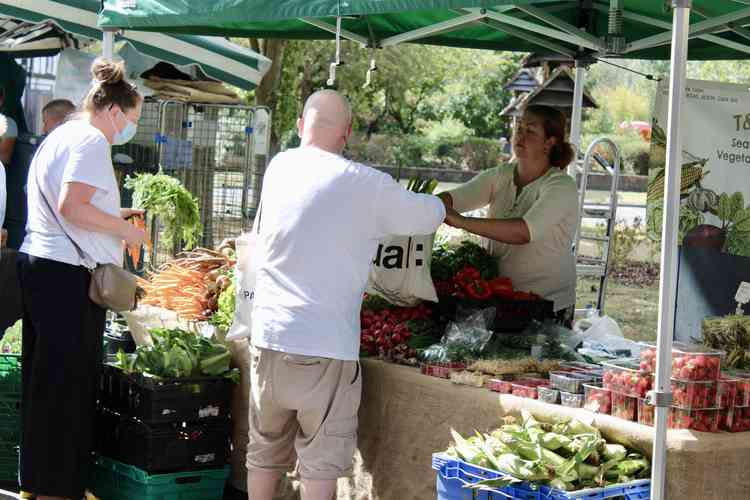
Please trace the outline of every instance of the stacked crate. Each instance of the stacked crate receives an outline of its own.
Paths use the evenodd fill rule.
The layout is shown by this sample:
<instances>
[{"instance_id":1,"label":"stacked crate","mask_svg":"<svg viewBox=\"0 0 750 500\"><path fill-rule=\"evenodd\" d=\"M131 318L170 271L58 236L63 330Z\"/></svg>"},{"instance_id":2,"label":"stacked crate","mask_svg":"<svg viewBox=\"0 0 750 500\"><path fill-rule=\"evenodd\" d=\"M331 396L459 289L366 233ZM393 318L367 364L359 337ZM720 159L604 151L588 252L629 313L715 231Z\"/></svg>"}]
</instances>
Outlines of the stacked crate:
<instances>
[{"instance_id":1,"label":"stacked crate","mask_svg":"<svg viewBox=\"0 0 750 500\"><path fill-rule=\"evenodd\" d=\"M19 448L21 423L20 414L20 403L22 382L21 377L21 356L14 354L0 354L0 482L16 482L18 474L18 452Z\"/></svg>"},{"instance_id":2,"label":"stacked crate","mask_svg":"<svg viewBox=\"0 0 750 500\"><path fill-rule=\"evenodd\" d=\"M225 378L205 377L182 379L163 379L135 373L126 374L116 367L104 364L100 383L99 412L97 423L97 459L94 471L93 489L97 497L109 500L153 500L159 498L218 500L222 498L224 485L229 473L228 462L230 451L231 422L229 417L232 389L231 382Z\"/></svg>"}]
</instances>

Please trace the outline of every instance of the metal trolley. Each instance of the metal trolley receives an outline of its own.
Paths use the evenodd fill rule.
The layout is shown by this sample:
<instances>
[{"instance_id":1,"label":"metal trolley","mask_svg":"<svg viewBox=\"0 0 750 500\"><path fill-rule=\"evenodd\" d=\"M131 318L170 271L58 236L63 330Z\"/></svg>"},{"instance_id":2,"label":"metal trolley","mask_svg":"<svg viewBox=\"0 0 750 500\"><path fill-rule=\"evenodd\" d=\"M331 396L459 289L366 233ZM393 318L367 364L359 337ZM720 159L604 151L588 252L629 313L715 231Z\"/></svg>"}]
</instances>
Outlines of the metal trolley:
<instances>
[{"instance_id":1,"label":"metal trolley","mask_svg":"<svg viewBox=\"0 0 750 500\"><path fill-rule=\"evenodd\" d=\"M262 180L268 160L268 140L271 123L270 110L266 107L188 103L173 101L148 99L144 102L137 134L130 143L113 149L113 158L118 174L124 206L130 203L132 194L123 188L125 176L131 173L160 171L178 178L199 201L204 232L201 244L211 248L227 237L235 237L250 227L259 203ZM159 242L159 220L151 226L152 252L146 259L154 268L177 253L181 248L167 248Z\"/></svg>"}]
</instances>

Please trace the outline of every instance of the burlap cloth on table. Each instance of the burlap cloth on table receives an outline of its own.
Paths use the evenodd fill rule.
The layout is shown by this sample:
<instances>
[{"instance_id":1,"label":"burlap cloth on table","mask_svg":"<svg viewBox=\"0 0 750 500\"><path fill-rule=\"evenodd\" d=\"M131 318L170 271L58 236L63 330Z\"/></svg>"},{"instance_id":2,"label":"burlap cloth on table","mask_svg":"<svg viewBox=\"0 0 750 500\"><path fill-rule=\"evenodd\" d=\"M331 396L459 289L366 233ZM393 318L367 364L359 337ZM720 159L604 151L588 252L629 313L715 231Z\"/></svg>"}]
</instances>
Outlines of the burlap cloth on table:
<instances>
[{"instance_id":1,"label":"burlap cloth on table","mask_svg":"<svg viewBox=\"0 0 750 500\"><path fill-rule=\"evenodd\" d=\"M359 435L353 477L339 480L337 500L422 500L435 498L435 472L431 468L431 455L446 448L450 440L450 427L465 435L498 427L505 414L518 414L521 408L529 409L541 419L551 419L558 415L576 416L593 423L609 438L650 454L653 429L616 418L495 393L482 389L456 385L448 381L422 375L418 370L372 360L363 360L363 397L360 412ZM668 498L672 500L750 499L750 432L710 434L687 431L669 431ZM245 342L236 342L232 349L235 359L243 374L243 382L237 389L233 405L235 423L232 482L236 488L245 490L244 447L247 442L247 396L249 389L246 376L249 364ZM299 499L298 483L293 476L284 479L277 499Z\"/></svg>"}]
</instances>

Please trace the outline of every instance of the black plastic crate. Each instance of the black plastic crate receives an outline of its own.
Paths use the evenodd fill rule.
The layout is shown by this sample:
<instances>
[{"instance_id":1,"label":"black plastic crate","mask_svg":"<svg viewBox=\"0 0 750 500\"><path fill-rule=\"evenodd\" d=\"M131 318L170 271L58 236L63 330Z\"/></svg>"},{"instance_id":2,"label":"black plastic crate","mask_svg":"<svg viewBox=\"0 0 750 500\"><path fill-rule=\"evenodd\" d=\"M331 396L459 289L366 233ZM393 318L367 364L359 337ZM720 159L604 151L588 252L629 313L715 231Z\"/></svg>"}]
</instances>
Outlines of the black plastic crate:
<instances>
[{"instance_id":1,"label":"black plastic crate","mask_svg":"<svg viewBox=\"0 0 750 500\"><path fill-rule=\"evenodd\" d=\"M148 424L104 410L100 411L97 421L97 451L101 454L113 459L136 467L149 473L162 473L219 468L228 463L230 452L231 421L227 419L214 420L200 423L186 423Z\"/></svg>"},{"instance_id":2,"label":"black plastic crate","mask_svg":"<svg viewBox=\"0 0 750 500\"><path fill-rule=\"evenodd\" d=\"M116 367L105 365L102 371L99 397L100 407L149 423L193 422L214 419L229 418L233 385L231 381L222 377L206 377L171 379L152 377L136 373L126 374Z\"/></svg>"},{"instance_id":3,"label":"black plastic crate","mask_svg":"<svg viewBox=\"0 0 750 500\"><path fill-rule=\"evenodd\" d=\"M555 318L553 307L554 303L548 300L540 299L536 300L498 300L494 305L496 308L496 313L494 325L494 331L499 332L518 332L522 331L534 320L541 322Z\"/></svg>"}]
</instances>

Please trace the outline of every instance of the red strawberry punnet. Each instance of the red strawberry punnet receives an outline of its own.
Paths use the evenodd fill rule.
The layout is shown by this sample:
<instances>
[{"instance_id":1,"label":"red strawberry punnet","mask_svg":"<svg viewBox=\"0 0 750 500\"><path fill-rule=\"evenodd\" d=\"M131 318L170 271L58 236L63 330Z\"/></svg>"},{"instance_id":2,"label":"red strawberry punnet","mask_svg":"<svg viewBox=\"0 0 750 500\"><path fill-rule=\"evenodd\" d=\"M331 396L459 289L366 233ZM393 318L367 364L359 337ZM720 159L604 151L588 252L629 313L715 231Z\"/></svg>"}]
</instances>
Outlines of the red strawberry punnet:
<instances>
[{"instance_id":1,"label":"red strawberry punnet","mask_svg":"<svg viewBox=\"0 0 750 500\"><path fill-rule=\"evenodd\" d=\"M611 391L602 387L598 387L593 385L584 384L585 398L583 407L588 410L595 413L610 414L612 405L612 398Z\"/></svg>"},{"instance_id":2,"label":"red strawberry punnet","mask_svg":"<svg viewBox=\"0 0 750 500\"><path fill-rule=\"evenodd\" d=\"M721 410L716 409L690 410L675 408L671 408L668 420L668 427L672 429L687 429L704 432L718 432L719 428L719 419Z\"/></svg>"},{"instance_id":3,"label":"red strawberry punnet","mask_svg":"<svg viewBox=\"0 0 750 500\"><path fill-rule=\"evenodd\" d=\"M719 392L719 382L702 382L686 380L675 380L673 379L671 383L673 398L673 406L685 409L700 409L715 408L719 407L721 400L721 395Z\"/></svg>"},{"instance_id":4,"label":"red strawberry punnet","mask_svg":"<svg viewBox=\"0 0 750 500\"><path fill-rule=\"evenodd\" d=\"M675 342L672 353L672 378L683 380L706 381L718 380L720 375L721 359L724 355L723 351L714 350L699 346ZM656 370L657 358L655 345L650 343L644 343L645 348L641 351L639 369L653 374Z\"/></svg>"},{"instance_id":5,"label":"red strawberry punnet","mask_svg":"<svg viewBox=\"0 0 750 500\"><path fill-rule=\"evenodd\" d=\"M738 407L721 410L720 417L720 427L724 430L731 432L741 432L750 431L750 407L746 406L747 407Z\"/></svg>"},{"instance_id":6,"label":"red strawberry punnet","mask_svg":"<svg viewBox=\"0 0 750 500\"><path fill-rule=\"evenodd\" d=\"M645 398L652 387L653 376L649 373L640 370L638 364L630 361L614 361L610 363L603 363L604 368L603 379L603 387L610 390L633 397L641 398Z\"/></svg>"},{"instance_id":7,"label":"red strawberry punnet","mask_svg":"<svg viewBox=\"0 0 750 500\"><path fill-rule=\"evenodd\" d=\"M643 425L653 426L655 417L655 407L647 404L645 399L638 399L638 422Z\"/></svg>"},{"instance_id":8,"label":"red strawberry punnet","mask_svg":"<svg viewBox=\"0 0 750 500\"><path fill-rule=\"evenodd\" d=\"M612 405L611 414L616 417L630 421L636 421L638 399L621 393L617 393L613 391L612 394Z\"/></svg>"}]
</instances>

